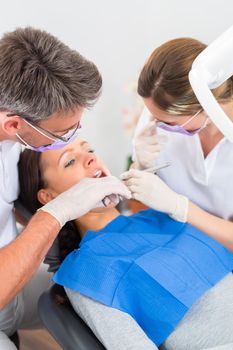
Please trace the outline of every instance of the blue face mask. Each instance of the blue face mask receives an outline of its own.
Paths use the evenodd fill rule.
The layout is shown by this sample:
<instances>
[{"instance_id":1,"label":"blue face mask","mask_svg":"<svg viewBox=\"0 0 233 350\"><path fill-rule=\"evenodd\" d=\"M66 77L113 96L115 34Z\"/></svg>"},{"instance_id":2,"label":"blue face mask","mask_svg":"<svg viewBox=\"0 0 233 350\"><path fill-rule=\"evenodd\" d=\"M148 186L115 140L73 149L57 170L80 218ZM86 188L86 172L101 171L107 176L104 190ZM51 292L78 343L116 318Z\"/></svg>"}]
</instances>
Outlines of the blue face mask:
<instances>
[{"instance_id":1,"label":"blue face mask","mask_svg":"<svg viewBox=\"0 0 233 350\"><path fill-rule=\"evenodd\" d=\"M69 143L73 142L80 134L81 125L79 124L73 129L70 130L65 134L61 136L56 135L52 136L50 136L54 134L52 133L37 127L26 120L24 119L25 122L39 133L53 141L51 144L42 146L36 147L29 145L17 132L16 135L18 138L25 146L27 148L37 152L43 152L49 150L54 150L59 149L63 147Z\"/></svg>"},{"instance_id":2,"label":"blue face mask","mask_svg":"<svg viewBox=\"0 0 233 350\"><path fill-rule=\"evenodd\" d=\"M198 112L182 125L170 125L163 122L157 122L156 125L157 126L162 129L167 131L172 132L178 133L189 136L192 136L198 133L207 126L208 120L208 116L201 127L197 129L193 130L187 130L183 127L185 126L189 123L196 117L198 116L198 114L203 110L199 110Z\"/></svg>"}]
</instances>

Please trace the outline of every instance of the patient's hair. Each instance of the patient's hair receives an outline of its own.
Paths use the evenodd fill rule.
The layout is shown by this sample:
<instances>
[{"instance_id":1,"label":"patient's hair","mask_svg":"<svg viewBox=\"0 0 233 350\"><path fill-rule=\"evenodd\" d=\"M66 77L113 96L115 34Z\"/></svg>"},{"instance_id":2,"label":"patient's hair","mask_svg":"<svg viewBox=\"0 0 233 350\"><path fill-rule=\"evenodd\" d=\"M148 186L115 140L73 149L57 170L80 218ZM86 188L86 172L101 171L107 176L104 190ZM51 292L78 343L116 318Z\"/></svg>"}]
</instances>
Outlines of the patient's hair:
<instances>
[{"instance_id":1,"label":"patient's hair","mask_svg":"<svg viewBox=\"0 0 233 350\"><path fill-rule=\"evenodd\" d=\"M37 198L37 192L41 189L46 187L46 182L43 177L43 170L41 162L41 153L26 149L21 153L18 166L19 170L20 193L19 198L20 203L33 215L42 205ZM49 263L49 270L54 273L61 263L69 253L78 248L81 240L81 237L77 228L72 222L67 222L63 228L60 231L57 238L58 240L58 256L50 255L48 254L45 259L45 263ZM56 302L60 304L71 304L65 292L64 288L59 288L59 293L56 294Z\"/></svg>"},{"instance_id":2,"label":"patient's hair","mask_svg":"<svg viewBox=\"0 0 233 350\"><path fill-rule=\"evenodd\" d=\"M41 161L41 152L35 152L26 148L21 154L18 166L19 172L20 193L19 198L20 203L33 215L42 205L37 198L37 192L41 189L46 187L46 183L43 177L43 173ZM59 244L59 259L61 263L68 254L75 249L78 248L81 238L77 228L72 222L68 222L61 230L58 236Z\"/></svg>"},{"instance_id":3,"label":"patient's hair","mask_svg":"<svg viewBox=\"0 0 233 350\"><path fill-rule=\"evenodd\" d=\"M90 107L100 95L102 83L102 78L96 66L78 53L47 32L29 27L24 28L19 28L12 32L7 33L0 39L0 111L8 111L23 116L33 122L48 118L56 112L65 112L81 107Z\"/></svg>"},{"instance_id":4,"label":"patient's hair","mask_svg":"<svg viewBox=\"0 0 233 350\"><path fill-rule=\"evenodd\" d=\"M191 69L194 59L205 49L206 45L199 41L191 38L180 38L166 42L154 50L142 70L139 77L138 84L138 92L141 97L146 98L151 98L158 107L168 113L175 115L188 115L193 114L202 108L193 91L189 82L188 74ZM230 78L220 86L212 91L218 101L223 103L232 100L232 78Z\"/></svg>"}]
</instances>

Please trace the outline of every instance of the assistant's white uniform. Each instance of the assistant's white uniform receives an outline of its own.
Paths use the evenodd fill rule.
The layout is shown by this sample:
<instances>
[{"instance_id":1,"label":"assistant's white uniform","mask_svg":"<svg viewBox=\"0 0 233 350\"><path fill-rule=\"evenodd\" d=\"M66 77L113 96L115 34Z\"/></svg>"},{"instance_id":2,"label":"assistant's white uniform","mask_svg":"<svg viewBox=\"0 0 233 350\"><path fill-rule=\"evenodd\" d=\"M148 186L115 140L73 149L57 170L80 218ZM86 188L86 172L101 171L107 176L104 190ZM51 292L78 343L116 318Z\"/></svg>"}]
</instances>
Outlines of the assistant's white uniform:
<instances>
[{"instance_id":1,"label":"assistant's white uniform","mask_svg":"<svg viewBox=\"0 0 233 350\"><path fill-rule=\"evenodd\" d=\"M42 265L22 292L13 299L4 309L0 311L0 350L15 350L16 348L13 343L9 340L8 335L12 335L18 328L34 328L41 325L37 316L37 302L40 295L49 285L49 277L45 265ZM19 190L17 165L21 149L20 144L10 141L2 141L0 144L0 248L5 246L16 238L17 234L16 224L13 209L15 200L17 199ZM0 282L1 288L4 288L4 284L8 281L2 281L0 275ZM15 261L15 267L17 270L17 261Z\"/></svg>"},{"instance_id":2,"label":"assistant's white uniform","mask_svg":"<svg viewBox=\"0 0 233 350\"><path fill-rule=\"evenodd\" d=\"M183 135L178 133L169 132L157 127L158 134L166 135L167 141L158 158L155 162L156 165L162 164L166 162L170 162L172 166L159 170L158 174L165 182L169 187L178 193L186 196L194 203L208 212L225 219L229 219L233 217L233 144L224 137L204 159L204 157L198 133L192 136ZM141 129L148 122L150 115L149 111L145 108L136 128L135 134L136 136Z\"/></svg>"}]
</instances>

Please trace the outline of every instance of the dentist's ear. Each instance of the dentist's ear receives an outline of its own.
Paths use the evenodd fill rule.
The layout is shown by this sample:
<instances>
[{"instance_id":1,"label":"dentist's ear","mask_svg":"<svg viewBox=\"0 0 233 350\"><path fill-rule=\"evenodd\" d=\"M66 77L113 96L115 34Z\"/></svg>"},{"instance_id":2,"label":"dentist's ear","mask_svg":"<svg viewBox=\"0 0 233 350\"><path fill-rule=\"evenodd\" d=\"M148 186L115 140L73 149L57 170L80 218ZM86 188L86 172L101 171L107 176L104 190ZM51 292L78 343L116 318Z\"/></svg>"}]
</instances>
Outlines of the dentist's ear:
<instances>
[{"instance_id":1,"label":"dentist's ear","mask_svg":"<svg viewBox=\"0 0 233 350\"><path fill-rule=\"evenodd\" d=\"M19 116L7 116L5 115L0 118L1 122L2 130L9 136L15 136L15 135L21 128L22 121Z\"/></svg>"},{"instance_id":2,"label":"dentist's ear","mask_svg":"<svg viewBox=\"0 0 233 350\"><path fill-rule=\"evenodd\" d=\"M56 197L50 190L46 189L43 189L39 190L37 194L37 198L40 203L44 205L46 204Z\"/></svg>"}]
</instances>

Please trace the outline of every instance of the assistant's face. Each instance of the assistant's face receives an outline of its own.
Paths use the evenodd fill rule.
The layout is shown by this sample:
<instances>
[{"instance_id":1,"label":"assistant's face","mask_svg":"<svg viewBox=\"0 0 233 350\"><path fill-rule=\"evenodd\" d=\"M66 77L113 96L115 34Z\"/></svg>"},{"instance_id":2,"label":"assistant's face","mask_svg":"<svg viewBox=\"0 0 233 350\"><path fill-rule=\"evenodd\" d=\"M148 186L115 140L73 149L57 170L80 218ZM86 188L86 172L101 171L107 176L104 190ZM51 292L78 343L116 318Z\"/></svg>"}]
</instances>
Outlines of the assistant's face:
<instances>
[{"instance_id":1,"label":"assistant's face","mask_svg":"<svg viewBox=\"0 0 233 350\"><path fill-rule=\"evenodd\" d=\"M187 122L192 118L193 114L189 115L173 115L166 112L161 109L156 105L151 97L147 98L143 98L144 103L147 108L156 121L165 123L169 125L181 125ZM204 111L200 112L202 113L198 113L198 116L189 122L187 126L185 126L185 129L189 131L195 130L201 127L205 121L207 116L206 115Z\"/></svg>"},{"instance_id":2,"label":"assistant's face","mask_svg":"<svg viewBox=\"0 0 233 350\"><path fill-rule=\"evenodd\" d=\"M89 143L79 139L78 139L59 150L47 151L41 154L41 168L45 182L48 188L52 191L53 197L63 192L84 178L89 177L89 178L102 177L111 174L102 161L98 159Z\"/></svg>"}]
</instances>

